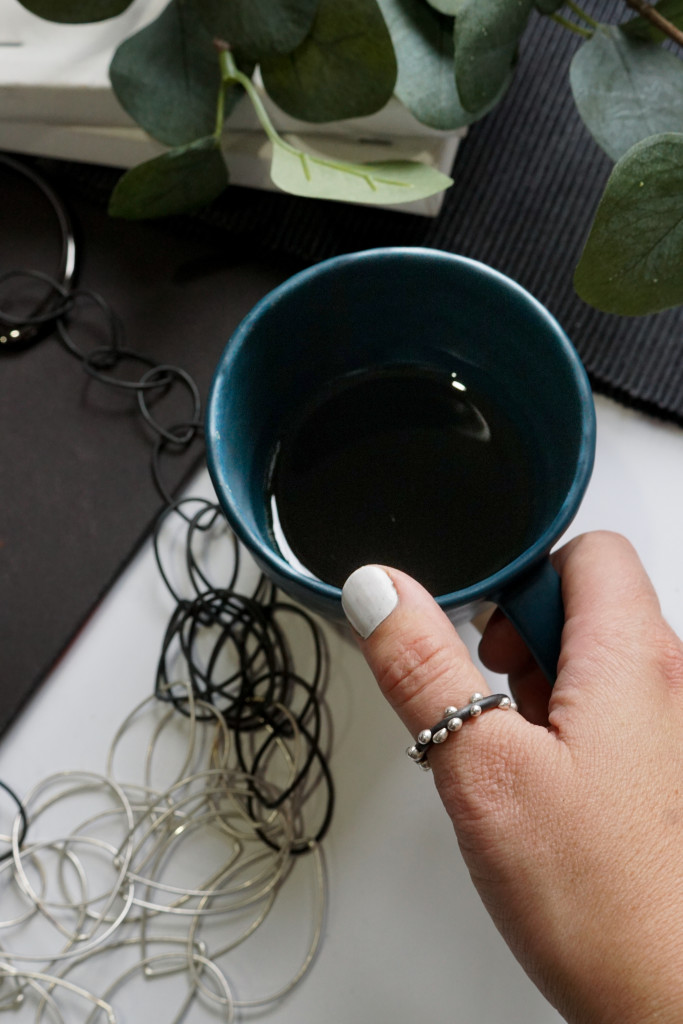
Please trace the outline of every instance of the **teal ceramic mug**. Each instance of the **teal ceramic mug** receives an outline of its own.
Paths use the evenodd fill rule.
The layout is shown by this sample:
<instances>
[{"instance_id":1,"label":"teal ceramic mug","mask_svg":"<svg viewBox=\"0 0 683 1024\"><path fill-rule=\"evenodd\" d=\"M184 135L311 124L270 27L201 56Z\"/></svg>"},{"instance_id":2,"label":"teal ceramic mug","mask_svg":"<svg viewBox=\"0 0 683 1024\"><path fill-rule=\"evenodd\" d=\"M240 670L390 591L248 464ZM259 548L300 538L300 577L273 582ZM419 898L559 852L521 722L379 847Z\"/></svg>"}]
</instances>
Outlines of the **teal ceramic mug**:
<instances>
[{"instance_id":1,"label":"teal ceramic mug","mask_svg":"<svg viewBox=\"0 0 683 1024\"><path fill-rule=\"evenodd\" d=\"M309 574L276 539L268 491L276 449L287 427L319 395L355 375L411 368L449 373L457 383L476 377L478 392L516 428L530 469L523 500L510 508L505 491L491 485L488 525L489 536L523 512L526 518L516 549L509 551L502 564L484 567L463 585L457 582L433 595L455 623L471 618L486 600L498 604L520 632L548 678L554 681L564 618L559 579L549 561L548 553L574 517L590 478L595 448L595 415L590 385L575 349L551 314L523 288L497 271L470 259L425 248L391 247L335 257L296 274L261 300L239 325L218 362L209 396L206 439L209 470L220 502L233 529L267 575L289 595L311 609L331 618L342 618L340 587ZM434 541L444 551L450 543L447 530ZM349 570L366 561L384 561L364 554ZM373 480L368 480L367 503L373 502ZM413 526L416 537L422 528L419 515ZM359 525L348 523L351 538Z\"/></svg>"}]
</instances>

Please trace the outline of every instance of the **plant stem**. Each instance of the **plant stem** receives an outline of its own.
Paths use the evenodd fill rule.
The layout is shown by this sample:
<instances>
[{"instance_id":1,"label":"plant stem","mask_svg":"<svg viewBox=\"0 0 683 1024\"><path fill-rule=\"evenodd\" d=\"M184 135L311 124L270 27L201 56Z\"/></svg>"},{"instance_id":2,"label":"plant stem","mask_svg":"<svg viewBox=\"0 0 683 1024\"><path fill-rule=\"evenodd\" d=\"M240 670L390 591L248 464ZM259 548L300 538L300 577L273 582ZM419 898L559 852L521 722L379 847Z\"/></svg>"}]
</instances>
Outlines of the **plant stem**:
<instances>
[{"instance_id":1,"label":"plant stem","mask_svg":"<svg viewBox=\"0 0 683 1024\"><path fill-rule=\"evenodd\" d=\"M216 119L214 133L215 137L219 140L223 130L225 101L225 94L227 83L221 79L218 94L216 113Z\"/></svg>"},{"instance_id":2,"label":"plant stem","mask_svg":"<svg viewBox=\"0 0 683 1024\"><path fill-rule=\"evenodd\" d=\"M232 82L240 84L245 90L254 107L258 119L266 135L271 142L287 149L298 156L301 152L285 141L276 131L265 108L256 88L250 78L238 69L229 47L218 47L223 88Z\"/></svg>"},{"instance_id":3,"label":"plant stem","mask_svg":"<svg viewBox=\"0 0 683 1024\"><path fill-rule=\"evenodd\" d=\"M598 28L600 23L586 13L579 5L571 0L566 0L566 6L570 8L578 17L593 28Z\"/></svg>"},{"instance_id":4,"label":"plant stem","mask_svg":"<svg viewBox=\"0 0 683 1024\"><path fill-rule=\"evenodd\" d=\"M669 20L662 16L658 10L644 0L624 0L625 4L650 22L668 37L675 41L678 45L683 47L683 32Z\"/></svg>"},{"instance_id":5,"label":"plant stem","mask_svg":"<svg viewBox=\"0 0 683 1024\"><path fill-rule=\"evenodd\" d=\"M557 13L550 14L551 19L565 28L585 38L591 38L593 34L590 30L573 22Z\"/></svg>"}]
</instances>

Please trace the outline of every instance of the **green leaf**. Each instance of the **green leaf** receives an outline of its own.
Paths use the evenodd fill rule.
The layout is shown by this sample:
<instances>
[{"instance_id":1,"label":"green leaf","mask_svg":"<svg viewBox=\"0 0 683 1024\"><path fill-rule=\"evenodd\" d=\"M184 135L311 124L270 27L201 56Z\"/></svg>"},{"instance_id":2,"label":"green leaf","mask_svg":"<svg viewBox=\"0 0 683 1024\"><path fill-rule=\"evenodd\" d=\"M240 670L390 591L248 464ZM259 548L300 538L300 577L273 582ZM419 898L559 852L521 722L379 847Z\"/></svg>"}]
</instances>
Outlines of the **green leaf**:
<instances>
[{"instance_id":1,"label":"green leaf","mask_svg":"<svg viewBox=\"0 0 683 1024\"><path fill-rule=\"evenodd\" d=\"M110 198L109 213L113 216L129 219L155 218L197 211L217 197L228 185L228 173L216 138L211 136L196 141L187 146L179 147L129 170L120 178Z\"/></svg>"},{"instance_id":2,"label":"green leaf","mask_svg":"<svg viewBox=\"0 0 683 1024\"><path fill-rule=\"evenodd\" d=\"M516 58L518 42L526 26L534 0L462 0L460 12L456 17L455 32L455 75L458 92L464 108L477 114L498 100L510 83Z\"/></svg>"},{"instance_id":3,"label":"green leaf","mask_svg":"<svg viewBox=\"0 0 683 1024\"><path fill-rule=\"evenodd\" d=\"M419 121L437 129L454 130L472 122L473 116L462 107L456 90L453 69L454 50L453 37L453 19L440 14L422 0L377 0L388 28L395 50L398 67L395 94Z\"/></svg>"},{"instance_id":4,"label":"green leaf","mask_svg":"<svg viewBox=\"0 0 683 1024\"><path fill-rule=\"evenodd\" d=\"M297 47L310 31L320 0L192 0L212 36L225 40L234 48L255 59L270 55L288 53Z\"/></svg>"},{"instance_id":5,"label":"green leaf","mask_svg":"<svg viewBox=\"0 0 683 1024\"><path fill-rule=\"evenodd\" d=\"M375 0L322 0L311 33L299 47L287 56L267 58L261 62L261 72L268 95L287 113L302 120L317 123L367 115L381 109L393 95L397 73L396 60L388 30Z\"/></svg>"},{"instance_id":6,"label":"green leaf","mask_svg":"<svg viewBox=\"0 0 683 1024\"><path fill-rule=\"evenodd\" d=\"M615 27L602 26L575 54L570 69L570 80L575 102L582 119L597 142L611 158L617 160L638 141L654 134L683 131L683 62L656 44L628 38Z\"/></svg>"},{"instance_id":7,"label":"green leaf","mask_svg":"<svg viewBox=\"0 0 683 1024\"><path fill-rule=\"evenodd\" d=\"M643 140L634 146L616 165L609 179L574 277L575 289L585 301L603 311L627 315L642 315L662 310L683 303L683 133L667 133Z\"/></svg>"},{"instance_id":8,"label":"green leaf","mask_svg":"<svg viewBox=\"0 0 683 1024\"><path fill-rule=\"evenodd\" d=\"M191 7L183 0L172 0L156 20L123 42L116 51L110 65L110 79L117 99L138 124L154 137L170 146L182 145L212 132L215 126L216 106L221 80L218 58L211 37ZM239 94L236 89L231 91L233 103Z\"/></svg>"},{"instance_id":9,"label":"green leaf","mask_svg":"<svg viewBox=\"0 0 683 1024\"><path fill-rule=\"evenodd\" d=\"M630 37L659 42L663 41L668 37L647 19L642 16L638 16L624 23L619 28ZM660 0L662 1L653 5L661 15L677 27L683 29L683 0Z\"/></svg>"},{"instance_id":10,"label":"green leaf","mask_svg":"<svg viewBox=\"0 0 683 1024\"><path fill-rule=\"evenodd\" d=\"M34 15L49 21L68 24L78 24L103 21L118 16L130 6L132 0L20 0L21 4Z\"/></svg>"},{"instance_id":11,"label":"green leaf","mask_svg":"<svg viewBox=\"0 0 683 1024\"><path fill-rule=\"evenodd\" d=\"M271 176L274 183L284 191L301 196L346 202L389 205L419 200L443 191L452 184L452 179L432 167L418 162L400 161L357 164L334 160L303 152L285 143L273 145Z\"/></svg>"}]
</instances>

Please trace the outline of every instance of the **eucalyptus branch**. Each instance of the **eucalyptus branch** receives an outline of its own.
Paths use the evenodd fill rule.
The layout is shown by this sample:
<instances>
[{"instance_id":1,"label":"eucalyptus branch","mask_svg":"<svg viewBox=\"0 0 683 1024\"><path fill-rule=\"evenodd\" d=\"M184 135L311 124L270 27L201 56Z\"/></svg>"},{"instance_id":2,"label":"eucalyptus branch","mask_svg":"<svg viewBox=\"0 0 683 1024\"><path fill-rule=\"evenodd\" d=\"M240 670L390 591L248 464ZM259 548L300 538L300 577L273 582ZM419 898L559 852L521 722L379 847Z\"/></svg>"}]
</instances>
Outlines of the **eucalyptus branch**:
<instances>
[{"instance_id":1,"label":"eucalyptus branch","mask_svg":"<svg viewBox=\"0 0 683 1024\"><path fill-rule=\"evenodd\" d=\"M257 91L250 78L238 69L229 45L217 39L214 44L219 53L219 57L223 88L232 83L238 83L244 88L252 103L259 121L269 140L274 143L288 146L276 131ZM287 147L293 150L295 147Z\"/></svg>"},{"instance_id":2,"label":"eucalyptus branch","mask_svg":"<svg viewBox=\"0 0 683 1024\"><path fill-rule=\"evenodd\" d=\"M369 194L386 192L387 187L397 192L405 191L405 201L413 197L420 184L415 178L415 172L422 176L423 183L432 178L434 186L428 185L424 195L429 195L452 184L452 180L434 169L413 161L402 161L386 164L357 164L308 153L289 143L276 130L252 80L237 67L229 45L215 40L214 45L218 51L223 88L235 82L243 87L253 106L257 117L267 137L273 146L275 156L286 154L295 161L299 172L309 184L313 179L314 171L322 169L335 172L348 180L354 178L360 180L367 191L366 201L370 201ZM271 178L278 184L272 167ZM328 197L341 198L331 192Z\"/></svg>"},{"instance_id":3,"label":"eucalyptus branch","mask_svg":"<svg viewBox=\"0 0 683 1024\"><path fill-rule=\"evenodd\" d=\"M566 0L566 5L571 10L583 21L590 26L595 29L599 27L599 22L597 21L586 12L576 3L571 0Z\"/></svg>"},{"instance_id":4,"label":"eucalyptus branch","mask_svg":"<svg viewBox=\"0 0 683 1024\"><path fill-rule=\"evenodd\" d=\"M228 84L221 78L218 94L216 113L216 119L214 131L214 135L217 140L221 138L225 117L225 92Z\"/></svg>"},{"instance_id":5,"label":"eucalyptus branch","mask_svg":"<svg viewBox=\"0 0 683 1024\"><path fill-rule=\"evenodd\" d=\"M642 0L624 0L626 5L643 17L680 46L683 47L683 32L679 28L666 18L652 5Z\"/></svg>"},{"instance_id":6,"label":"eucalyptus branch","mask_svg":"<svg viewBox=\"0 0 683 1024\"><path fill-rule=\"evenodd\" d=\"M275 129L258 92L250 78L238 69L229 46L219 46L219 57L224 85L236 82L244 88L252 103L259 121L266 135L271 143L287 151L301 162L303 173L310 180L309 162L316 164L337 168L347 173L357 175L366 179L371 190L376 188L362 165L354 165L343 162L313 156L288 143ZM393 184L404 185L399 180Z\"/></svg>"},{"instance_id":7,"label":"eucalyptus branch","mask_svg":"<svg viewBox=\"0 0 683 1024\"><path fill-rule=\"evenodd\" d=\"M550 16L553 21L576 34L578 34L584 38L591 38L593 34L590 30L573 22L557 13L550 14Z\"/></svg>"}]
</instances>

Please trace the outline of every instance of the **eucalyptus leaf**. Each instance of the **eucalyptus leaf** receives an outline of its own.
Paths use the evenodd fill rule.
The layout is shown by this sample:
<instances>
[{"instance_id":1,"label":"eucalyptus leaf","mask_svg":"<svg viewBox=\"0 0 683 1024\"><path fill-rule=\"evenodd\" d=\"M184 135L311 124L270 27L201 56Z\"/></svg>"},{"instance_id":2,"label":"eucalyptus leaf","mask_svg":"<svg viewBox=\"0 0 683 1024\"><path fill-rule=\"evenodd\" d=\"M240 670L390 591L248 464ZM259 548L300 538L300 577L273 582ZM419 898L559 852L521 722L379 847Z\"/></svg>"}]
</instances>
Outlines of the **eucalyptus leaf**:
<instances>
[{"instance_id":1,"label":"eucalyptus leaf","mask_svg":"<svg viewBox=\"0 0 683 1024\"><path fill-rule=\"evenodd\" d=\"M602 26L575 54L570 69L570 82L576 105L584 122L596 141L612 159L617 160L637 142L649 136L662 133L683 131L683 62L656 44L626 37L617 27Z\"/></svg>"},{"instance_id":2,"label":"eucalyptus leaf","mask_svg":"<svg viewBox=\"0 0 683 1024\"><path fill-rule=\"evenodd\" d=\"M455 25L455 75L458 92L464 108L479 115L502 95L511 81L519 40L526 26L534 0L463 0Z\"/></svg>"},{"instance_id":3,"label":"eucalyptus leaf","mask_svg":"<svg viewBox=\"0 0 683 1024\"><path fill-rule=\"evenodd\" d=\"M667 38L666 34L659 29L649 20L642 16L638 16L620 26L621 30L629 36L656 42L661 42ZM653 5L661 15L677 27L683 29L683 0L660 0L660 2Z\"/></svg>"},{"instance_id":4,"label":"eucalyptus leaf","mask_svg":"<svg viewBox=\"0 0 683 1024\"><path fill-rule=\"evenodd\" d=\"M156 20L123 42L115 52L109 70L112 87L119 102L138 124L154 137L170 146L181 145L209 134L215 127L216 107L221 80L218 58L211 37L192 8L183 0L172 0ZM233 103L240 92L233 88L228 104Z\"/></svg>"},{"instance_id":5,"label":"eucalyptus leaf","mask_svg":"<svg viewBox=\"0 0 683 1024\"><path fill-rule=\"evenodd\" d=\"M438 170L419 162L397 161L357 164L329 159L306 153L286 144L274 144L271 168L271 180L284 191L300 196L348 202L389 205L419 200L443 191L452 184L452 179Z\"/></svg>"},{"instance_id":6,"label":"eucalyptus leaf","mask_svg":"<svg viewBox=\"0 0 683 1024\"><path fill-rule=\"evenodd\" d=\"M420 122L438 129L453 130L471 123L473 116L462 107L456 90L453 69L454 48L453 39L453 19L440 14L422 0L377 0L392 38L398 66L395 94Z\"/></svg>"},{"instance_id":7,"label":"eucalyptus leaf","mask_svg":"<svg viewBox=\"0 0 683 1024\"><path fill-rule=\"evenodd\" d=\"M131 5L132 0L18 0L23 6L34 15L49 21L67 24L79 24L103 21L118 16Z\"/></svg>"},{"instance_id":8,"label":"eucalyptus leaf","mask_svg":"<svg viewBox=\"0 0 683 1024\"><path fill-rule=\"evenodd\" d=\"M217 197L228 184L228 172L216 137L210 136L177 148L130 169L117 182L109 202L109 213L113 216L128 219L147 219L197 211Z\"/></svg>"},{"instance_id":9,"label":"eucalyptus leaf","mask_svg":"<svg viewBox=\"0 0 683 1024\"><path fill-rule=\"evenodd\" d=\"M634 146L615 166L609 179L574 277L574 285L579 295L587 302L601 310L624 315L642 315L655 312L683 303L683 133L668 133L645 139Z\"/></svg>"},{"instance_id":10,"label":"eucalyptus leaf","mask_svg":"<svg viewBox=\"0 0 683 1024\"><path fill-rule=\"evenodd\" d=\"M396 82L397 66L391 39L376 0L321 0L311 32L300 46L287 56L265 58L260 65L265 88L272 99L287 113L302 120L317 123L367 115L381 109L392 96Z\"/></svg>"},{"instance_id":11,"label":"eucalyptus leaf","mask_svg":"<svg viewBox=\"0 0 683 1024\"><path fill-rule=\"evenodd\" d=\"M310 31L320 0L192 0L211 35L225 40L235 49L256 59L275 54L289 53L301 43Z\"/></svg>"}]
</instances>

